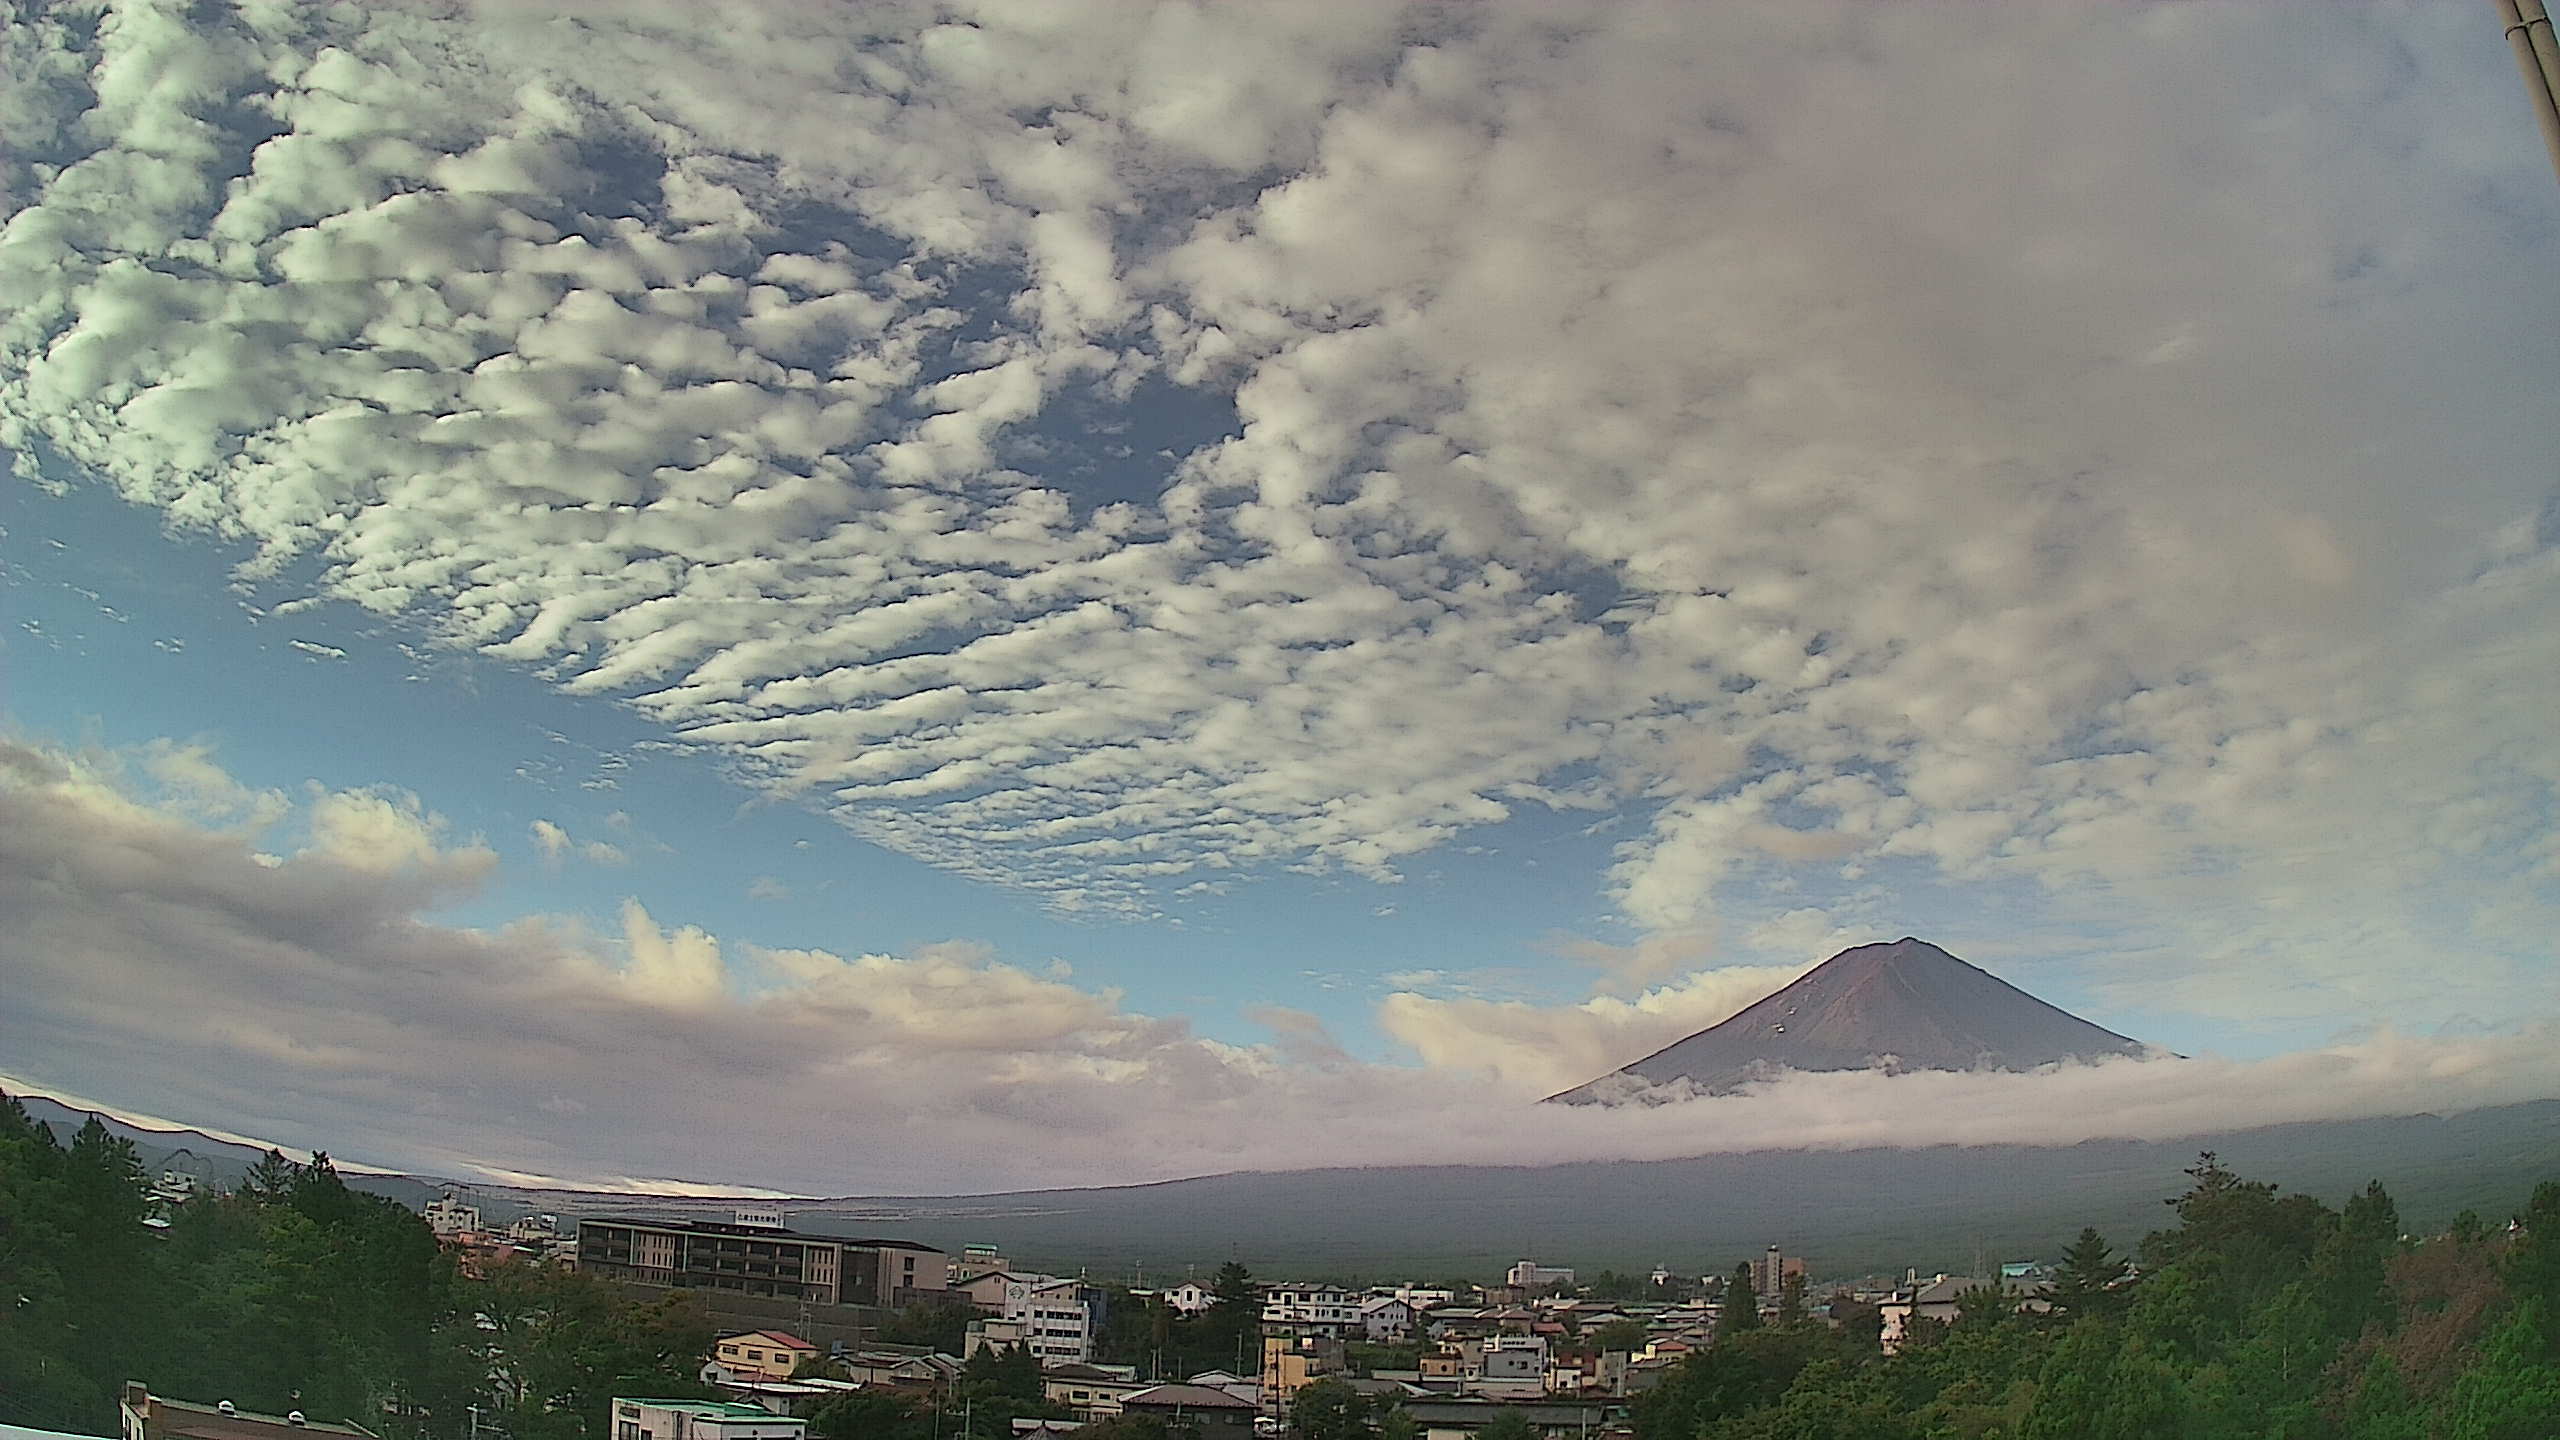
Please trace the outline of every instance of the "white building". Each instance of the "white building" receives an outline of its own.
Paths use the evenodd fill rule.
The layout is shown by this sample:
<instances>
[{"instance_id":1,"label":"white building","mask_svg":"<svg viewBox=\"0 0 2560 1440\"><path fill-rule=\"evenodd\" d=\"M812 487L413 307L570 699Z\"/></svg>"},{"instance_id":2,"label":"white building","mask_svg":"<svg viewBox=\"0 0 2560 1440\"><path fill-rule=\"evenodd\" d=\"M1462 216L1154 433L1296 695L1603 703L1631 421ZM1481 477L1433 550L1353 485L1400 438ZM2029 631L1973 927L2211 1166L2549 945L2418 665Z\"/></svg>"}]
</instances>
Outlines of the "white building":
<instances>
[{"instance_id":1,"label":"white building","mask_svg":"<svg viewBox=\"0 0 2560 1440\"><path fill-rule=\"evenodd\" d=\"M1185 1315L1196 1315L1208 1309L1216 1299L1211 1291L1195 1282L1186 1282L1179 1286L1164 1289L1160 1293L1167 1306Z\"/></svg>"},{"instance_id":2,"label":"white building","mask_svg":"<svg viewBox=\"0 0 2560 1440\"><path fill-rule=\"evenodd\" d=\"M1388 1292L1417 1310L1433 1307L1453 1305L1457 1300L1456 1292L1448 1289L1400 1285Z\"/></svg>"},{"instance_id":3,"label":"white building","mask_svg":"<svg viewBox=\"0 0 2560 1440\"><path fill-rule=\"evenodd\" d=\"M615 1397L613 1440L806 1440L807 1421L780 1415L759 1405L720 1401Z\"/></svg>"},{"instance_id":4,"label":"white building","mask_svg":"<svg viewBox=\"0 0 2560 1440\"><path fill-rule=\"evenodd\" d=\"M468 1232L476 1232L480 1227L479 1213L475 1207L450 1194L445 1194L423 1208L422 1214L433 1232L441 1239Z\"/></svg>"},{"instance_id":5,"label":"white building","mask_svg":"<svg viewBox=\"0 0 2560 1440\"><path fill-rule=\"evenodd\" d=\"M1468 1353L1462 1389L1470 1393L1500 1398L1524 1398L1545 1394L1549 1367L1548 1343L1543 1336L1498 1335L1485 1338Z\"/></svg>"},{"instance_id":6,"label":"white building","mask_svg":"<svg viewBox=\"0 0 2560 1440\"><path fill-rule=\"evenodd\" d=\"M1292 1326L1302 1330L1322 1329L1339 1332L1362 1327L1361 1299L1338 1286L1278 1285L1264 1292L1263 1324Z\"/></svg>"},{"instance_id":7,"label":"white building","mask_svg":"<svg viewBox=\"0 0 2560 1440\"><path fill-rule=\"evenodd\" d=\"M1359 1308L1361 1325L1366 1338L1374 1342L1399 1338L1411 1332L1416 1312L1409 1303L1397 1297L1390 1295L1372 1297L1362 1302Z\"/></svg>"},{"instance_id":8,"label":"white building","mask_svg":"<svg viewBox=\"0 0 2560 1440\"><path fill-rule=\"evenodd\" d=\"M1093 1308L1080 1281L1055 1277L1011 1272L982 1277L968 1287L975 1304L998 1311L994 1316L970 1324L966 1349L969 1355L991 1345L1027 1347L1042 1364L1089 1363L1092 1357Z\"/></svg>"},{"instance_id":9,"label":"white building","mask_svg":"<svg viewBox=\"0 0 2560 1440\"><path fill-rule=\"evenodd\" d=\"M1517 1262L1507 1274L1507 1283L1513 1287L1526 1290L1540 1290L1558 1286L1569 1286L1574 1283L1575 1271L1569 1267L1549 1267L1524 1259Z\"/></svg>"}]
</instances>

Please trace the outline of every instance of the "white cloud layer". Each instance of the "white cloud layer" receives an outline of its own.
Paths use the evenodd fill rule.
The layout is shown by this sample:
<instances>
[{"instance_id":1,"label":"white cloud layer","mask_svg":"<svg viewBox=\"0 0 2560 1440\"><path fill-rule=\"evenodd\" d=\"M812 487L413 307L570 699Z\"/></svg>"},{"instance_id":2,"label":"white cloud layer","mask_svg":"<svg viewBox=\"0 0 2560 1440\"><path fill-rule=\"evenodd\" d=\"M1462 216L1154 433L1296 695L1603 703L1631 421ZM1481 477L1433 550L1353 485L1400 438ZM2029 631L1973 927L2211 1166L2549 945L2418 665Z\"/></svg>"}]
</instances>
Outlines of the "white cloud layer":
<instances>
[{"instance_id":1,"label":"white cloud layer","mask_svg":"<svg viewBox=\"0 0 2560 1440\"><path fill-rule=\"evenodd\" d=\"M232 1129L429 1173L553 1176L628 1187L634 1175L818 1193L889 1193L1117 1182L1238 1168L1659 1158L1747 1148L2172 1137L2256 1123L2462 1108L2560 1093L2560 1031L2548 1024L2434 1040L2391 1034L2263 1061L2125 1061L2032 1074L1798 1076L1757 1094L1615 1110L1532 1104L1554 1077L1507 1070L1499 1043L1472 1055L1411 1033L1430 1063L1419 1069L1356 1062L1300 1011L1266 1012L1276 1046L1223 1045L1062 977L1013 967L964 942L859 956L736 947L627 903L619 937L540 917L484 932L422 919L460 871L486 874L486 850L426 846L382 867L379 847L262 856L252 834L209 824L147 766L0 744L0 921L8 983L0 988L0 1051L21 1080L183 1117L220 1116ZM1564 1028L1630 1027L1629 1009L1680 1025L1735 1001L1766 977L1713 972L1616 1010L1600 1002L1563 1013ZM277 821L316 826L346 798L322 792ZM1533 1020L1517 1016L1499 1042L1535 1040Z\"/></svg>"},{"instance_id":2,"label":"white cloud layer","mask_svg":"<svg viewBox=\"0 0 2560 1440\"><path fill-rule=\"evenodd\" d=\"M2463 6L1603 5L1051 5L119 3L46 6L0 35L0 437L28 471L93 473L174 520L254 543L263 575L316 558L320 588L639 710L887 846L1072 907L1149 911L1171 878L1285 863L1376 874L1525 807L1637 812L1607 889L1639 930L1776 936L1824 926L1775 876L1848 884L1877 864L2052 889L2067 921L2134 935L2148 1004L2325 1015L2552 1007L2547 918L2560 898L2560 571L2549 189L2494 31Z\"/></svg>"}]
</instances>

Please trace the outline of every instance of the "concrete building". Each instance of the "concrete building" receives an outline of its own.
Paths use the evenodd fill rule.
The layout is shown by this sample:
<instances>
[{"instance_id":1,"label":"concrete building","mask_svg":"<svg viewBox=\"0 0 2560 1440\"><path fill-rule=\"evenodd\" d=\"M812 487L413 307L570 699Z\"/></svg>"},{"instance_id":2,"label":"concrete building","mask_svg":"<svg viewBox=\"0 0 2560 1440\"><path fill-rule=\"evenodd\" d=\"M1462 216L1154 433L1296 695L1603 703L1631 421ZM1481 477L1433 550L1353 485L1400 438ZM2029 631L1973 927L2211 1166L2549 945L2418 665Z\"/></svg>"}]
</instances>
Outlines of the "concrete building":
<instances>
[{"instance_id":1,"label":"concrete building","mask_svg":"<svg viewBox=\"0 0 2560 1440\"><path fill-rule=\"evenodd\" d=\"M1496 1398L1532 1398L1546 1393L1550 1344L1545 1336L1506 1334L1486 1337L1467 1353L1468 1364L1461 1388L1467 1393Z\"/></svg>"},{"instance_id":2,"label":"concrete building","mask_svg":"<svg viewBox=\"0 0 2560 1440\"><path fill-rule=\"evenodd\" d=\"M1770 1245L1759 1258L1751 1262L1752 1282L1756 1293L1763 1302L1775 1302L1788 1276L1803 1277L1806 1273L1806 1261L1801 1257L1785 1256L1778 1245Z\"/></svg>"},{"instance_id":3,"label":"concrete building","mask_svg":"<svg viewBox=\"0 0 2560 1440\"><path fill-rule=\"evenodd\" d=\"M1574 1284L1575 1272L1571 1267L1555 1267L1541 1266L1530 1260L1524 1259L1519 1261L1506 1273L1507 1286L1526 1292L1534 1292Z\"/></svg>"},{"instance_id":4,"label":"concrete building","mask_svg":"<svg viewBox=\"0 0 2560 1440\"><path fill-rule=\"evenodd\" d=\"M948 1292L950 1258L939 1249L904 1240L846 1239L805 1234L754 1223L587 1218L579 1223L577 1262L580 1268L638 1283L804 1300L816 1303L894 1308Z\"/></svg>"},{"instance_id":5,"label":"concrete building","mask_svg":"<svg viewBox=\"0 0 2560 1440\"><path fill-rule=\"evenodd\" d=\"M1263 1413L1285 1420L1295 1393L1314 1381L1346 1372L1343 1343L1336 1337L1318 1334L1265 1333L1263 1343L1259 1395Z\"/></svg>"},{"instance_id":6,"label":"concrete building","mask_svg":"<svg viewBox=\"0 0 2560 1440\"><path fill-rule=\"evenodd\" d=\"M713 1355L715 1366L731 1378L753 1382L789 1380L804 1361L815 1359L821 1352L815 1344L784 1331L760 1330L724 1336L715 1341Z\"/></svg>"},{"instance_id":7,"label":"concrete building","mask_svg":"<svg viewBox=\"0 0 2560 1440\"><path fill-rule=\"evenodd\" d=\"M421 1212L434 1234L441 1239L476 1232L481 1228L478 1208L449 1193L427 1204Z\"/></svg>"},{"instance_id":8,"label":"concrete building","mask_svg":"<svg viewBox=\"0 0 2560 1440\"><path fill-rule=\"evenodd\" d=\"M281 1417L243 1411L226 1398L210 1404L153 1396L142 1382L127 1381L118 1400L122 1440L309 1440L313 1434L375 1440L374 1432L352 1422L315 1422L297 1410Z\"/></svg>"},{"instance_id":9,"label":"concrete building","mask_svg":"<svg viewBox=\"0 0 2560 1440\"><path fill-rule=\"evenodd\" d=\"M782 1415L760 1405L726 1401L616 1397L612 1403L613 1426L612 1440L806 1440L807 1421Z\"/></svg>"},{"instance_id":10,"label":"concrete building","mask_svg":"<svg viewBox=\"0 0 2560 1440\"><path fill-rule=\"evenodd\" d=\"M1358 1329L1362 1323L1361 1298L1337 1286L1292 1284L1272 1287L1265 1292L1261 1320L1265 1327L1289 1326L1299 1333L1320 1329L1337 1334Z\"/></svg>"}]
</instances>

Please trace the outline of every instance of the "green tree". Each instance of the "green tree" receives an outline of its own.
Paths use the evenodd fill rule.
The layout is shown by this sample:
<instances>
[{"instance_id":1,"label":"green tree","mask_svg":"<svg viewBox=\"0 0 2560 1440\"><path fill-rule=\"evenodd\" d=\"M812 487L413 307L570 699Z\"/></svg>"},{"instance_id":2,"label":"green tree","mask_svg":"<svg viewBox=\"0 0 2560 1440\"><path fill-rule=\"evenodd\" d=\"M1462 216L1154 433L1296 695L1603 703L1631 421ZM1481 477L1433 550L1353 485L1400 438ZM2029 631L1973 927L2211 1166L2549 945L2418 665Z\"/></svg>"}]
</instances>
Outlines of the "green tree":
<instances>
[{"instance_id":1,"label":"green tree","mask_svg":"<svg viewBox=\"0 0 2560 1440\"><path fill-rule=\"evenodd\" d=\"M2538 1296L2525 1299L2486 1341L2479 1362L2462 1375L2450 1392L2441 1425L2445 1440L2549 1440L2560 1420L2560 1368L2553 1365L2545 1304Z\"/></svg>"},{"instance_id":2,"label":"green tree","mask_svg":"<svg viewBox=\"0 0 2560 1440\"><path fill-rule=\"evenodd\" d=\"M878 1328L878 1339L891 1344L931 1347L936 1352L957 1356L964 1352L968 1325L978 1312L964 1302L950 1297L910 1303Z\"/></svg>"},{"instance_id":3,"label":"green tree","mask_svg":"<svg viewBox=\"0 0 2560 1440\"><path fill-rule=\"evenodd\" d=\"M1377 1431L1368 1398L1341 1379L1321 1379L1302 1387L1290 1398L1289 1432L1299 1440L1372 1440Z\"/></svg>"},{"instance_id":4,"label":"green tree","mask_svg":"<svg viewBox=\"0 0 2560 1440\"><path fill-rule=\"evenodd\" d=\"M2427 1440L2427 1420L2389 1354L2375 1352L2367 1363L2343 1418L2344 1440Z\"/></svg>"},{"instance_id":5,"label":"green tree","mask_svg":"<svg viewBox=\"0 0 2560 1440\"><path fill-rule=\"evenodd\" d=\"M2111 1324L2100 1322L2073 1326L2046 1364L2032 1407L2020 1432L2022 1440L2147 1440L2191 1434L2184 1392L2174 1368L2160 1356L2126 1337Z\"/></svg>"},{"instance_id":6,"label":"green tree","mask_svg":"<svg viewBox=\"0 0 2560 1440\"><path fill-rule=\"evenodd\" d=\"M2509 1252L2501 1273L2509 1290L2520 1300L2541 1302L2547 1313L2560 1314L2560 1181L2546 1181L2536 1186L2526 1210L2518 1217L2522 1229Z\"/></svg>"},{"instance_id":7,"label":"green tree","mask_svg":"<svg viewBox=\"0 0 2560 1440\"><path fill-rule=\"evenodd\" d=\"M2084 1227L2057 1267L2047 1296L2054 1309L2071 1319L2116 1310L2124 1297L2116 1289L2129 1271L2129 1261L2114 1254L2104 1237L2094 1227Z\"/></svg>"},{"instance_id":8,"label":"green tree","mask_svg":"<svg viewBox=\"0 0 2560 1440\"><path fill-rule=\"evenodd\" d=\"M1776 1316L1776 1323L1781 1326L1794 1326L1806 1323L1808 1316L1806 1300L1806 1284L1802 1273L1787 1273L1781 1278Z\"/></svg>"},{"instance_id":9,"label":"green tree","mask_svg":"<svg viewBox=\"0 0 2560 1440\"><path fill-rule=\"evenodd\" d=\"M1751 1264L1745 1262L1737 1265L1722 1289L1722 1301L1718 1322L1718 1334L1731 1334L1758 1328L1760 1321Z\"/></svg>"},{"instance_id":10,"label":"green tree","mask_svg":"<svg viewBox=\"0 0 2560 1440\"><path fill-rule=\"evenodd\" d=\"M1539 1440L1539 1432L1519 1410L1505 1408L1476 1430L1477 1440Z\"/></svg>"},{"instance_id":11,"label":"green tree","mask_svg":"<svg viewBox=\"0 0 2560 1440\"><path fill-rule=\"evenodd\" d=\"M914 1440L930 1434L930 1418L919 1414L909 1399L886 1391L861 1390L832 1398L810 1415L809 1433L817 1440Z\"/></svg>"},{"instance_id":12,"label":"green tree","mask_svg":"<svg viewBox=\"0 0 2560 1440\"><path fill-rule=\"evenodd\" d=\"M1633 1319L1622 1318L1610 1321L1594 1328L1586 1338L1589 1344L1600 1351L1633 1353L1642 1350L1649 1340L1649 1332L1643 1323Z\"/></svg>"}]
</instances>

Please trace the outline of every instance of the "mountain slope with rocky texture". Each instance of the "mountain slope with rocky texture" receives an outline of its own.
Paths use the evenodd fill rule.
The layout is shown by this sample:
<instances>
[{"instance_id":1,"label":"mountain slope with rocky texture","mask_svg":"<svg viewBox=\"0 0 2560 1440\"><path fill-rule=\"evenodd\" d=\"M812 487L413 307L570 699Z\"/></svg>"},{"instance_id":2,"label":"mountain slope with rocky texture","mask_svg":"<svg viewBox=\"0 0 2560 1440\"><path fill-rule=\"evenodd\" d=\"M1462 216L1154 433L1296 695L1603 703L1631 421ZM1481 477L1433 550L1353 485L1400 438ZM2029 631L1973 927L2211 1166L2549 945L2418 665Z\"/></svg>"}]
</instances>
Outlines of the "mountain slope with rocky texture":
<instances>
[{"instance_id":1,"label":"mountain slope with rocky texture","mask_svg":"<svg viewBox=\"0 0 2560 1440\"><path fill-rule=\"evenodd\" d=\"M1784 1071L2029 1069L2064 1060L2147 1053L2147 1047L2057 1008L1923 940L1909 938L1844 950L1800 978L1731 1017L1610 1074L1551 1098L1572 1104L1728 1092Z\"/></svg>"}]
</instances>

